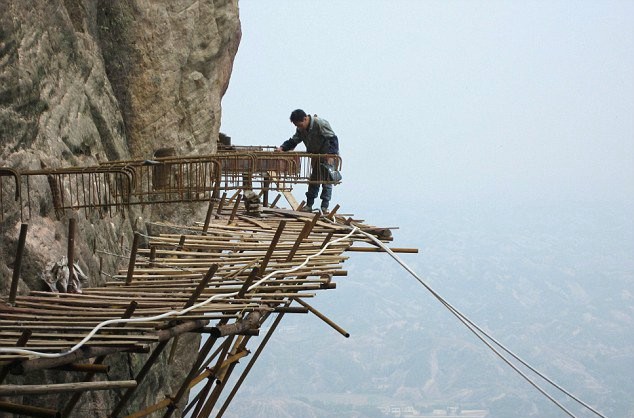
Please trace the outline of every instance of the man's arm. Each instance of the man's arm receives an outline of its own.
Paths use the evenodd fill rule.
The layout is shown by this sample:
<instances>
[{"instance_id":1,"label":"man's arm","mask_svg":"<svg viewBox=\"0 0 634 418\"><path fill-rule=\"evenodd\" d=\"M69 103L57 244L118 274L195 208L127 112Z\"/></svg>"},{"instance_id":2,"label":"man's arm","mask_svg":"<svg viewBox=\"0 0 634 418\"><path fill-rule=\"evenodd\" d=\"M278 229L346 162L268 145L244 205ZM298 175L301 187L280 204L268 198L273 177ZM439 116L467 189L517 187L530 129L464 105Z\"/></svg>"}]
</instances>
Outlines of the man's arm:
<instances>
[{"instance_id":1,"label":"man's arm","mask_svg":"<svg viewBox=\"0 0 634 418\"><path fill-rule=\"evenodd\" d=\"M295 149L295 148L302 140L296 132L294 136L283 142L283 143L279 148L278 146L278 150L283 151L289 151Z\"/></svg>"}]
</instances>

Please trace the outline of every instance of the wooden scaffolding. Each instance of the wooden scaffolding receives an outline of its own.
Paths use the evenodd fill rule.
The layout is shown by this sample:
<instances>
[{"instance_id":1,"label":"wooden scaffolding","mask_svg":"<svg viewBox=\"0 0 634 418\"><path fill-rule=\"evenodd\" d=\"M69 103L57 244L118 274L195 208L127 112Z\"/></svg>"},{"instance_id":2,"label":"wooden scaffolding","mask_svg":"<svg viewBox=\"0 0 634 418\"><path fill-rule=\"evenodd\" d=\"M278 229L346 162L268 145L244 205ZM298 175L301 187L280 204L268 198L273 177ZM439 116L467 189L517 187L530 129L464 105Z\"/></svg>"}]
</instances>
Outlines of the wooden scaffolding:
<instances>
[{"instance_id":1,"label":"wooden scaffolding","mask_svg":"<svg viewBox=\"0 0 634 418\"><path fill-rule=\"evenodd\" d=\"M0 398L0 410L28 416L70 416L83 393L95 390L122 390L118 404L108 413L109 417L141 417L153 414L171 417L179 403L187 402L182 415L197 417L222 416L282 319L287 314L313 314L347 338L348 333L325 315L314 308L309 301L322 291L336 288L335 278L347 275L343 265L349 251L385 251L377 242L392 241L390 229L374 227L337 212L338 206L328 214L302 212L286 190L292 209L277 208L279 197L270 204L255 207L246 204L247 197L239 188L232 198L208 196L207 218L188 225L153 223L150 234L135 233L125 267L110 277L103 287L83 289L81 293L60 293L33 291L26 295L16 295L26 226L21 232L10 295L0 301ZM145 405L141 410L129 411L130 401L161 353L171 344L171 351L176 350L180 336L186 333L201 333L205 335L196 359L175 393L154 405ZM111 381L104 377L107 356L123 352L149 352L147 360L133 380ZM2 384L9 373L21 375L40 370L60 368L78 373L77 382L64 384L14 385ZM41 408L13 402L11 397L54 392L74 392L63 408ZM249 344L269 317L274 321L253 349ZM240 376L230 388L227 383L230 376L239 372ZM195 386L198 394L185 402L184 397ZM73 265L72 244L69 243L69 266ZM396 252L417 252L406 248L391 248ZM248 356L248 363L238 365L238 361ZM74 228L72 218L68 229ZM69 241L75 232L69 231Z\"/></svg>"}]
</instances>

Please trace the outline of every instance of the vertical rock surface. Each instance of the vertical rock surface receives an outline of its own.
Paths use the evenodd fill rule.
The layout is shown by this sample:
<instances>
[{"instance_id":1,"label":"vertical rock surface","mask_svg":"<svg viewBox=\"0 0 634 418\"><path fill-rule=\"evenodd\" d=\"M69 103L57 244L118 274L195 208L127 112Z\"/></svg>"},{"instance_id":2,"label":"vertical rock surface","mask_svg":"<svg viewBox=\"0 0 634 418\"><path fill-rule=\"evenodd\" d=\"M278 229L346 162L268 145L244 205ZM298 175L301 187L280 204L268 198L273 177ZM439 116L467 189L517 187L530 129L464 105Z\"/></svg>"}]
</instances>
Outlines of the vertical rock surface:
<instances>
[{"instance_id":1,"label":"vertical rock surface","mask_svg":"<svg viewBox=\"0 0 634 418\"><path fill-rule=\"evenodd\" d=\"M110 160L151 158L156 149L171 147L179 155L215 152L220 124L221 99L228 85L234 58L241 36L237 0L49 0L0 0L0 166L21 170L94 165ZM19 293L43 288L39 275L46 264L57 260L65 254L68 217L77 218L76 256L92 287L106 279L99 274L99 265L111 273L121 265L121 260L106 253L124 252L130 245L130 230L143 227L138 217L149 218L148 212L112 217L69 211L57 220L46 180L31 185L32 208L27 220L21 219L19 206L12 199L11 181L3 177L3 215L0 219L0 294L8 294L21 220L29 223ZM163 358L140 397L144 403L161 399L175 391L168 376L188 370L197 350L196 338L179 344L179 358L171 365ZM129 379L143 361L130 355L120 355L110 379ZM59 382L69 378L61 372L48 372L21 379L10 377L9 383ZM112 391L95 395L101 409L90 416L105 416L114 401ZM91 396L85 396L75 416L87 416ZM54 407L47 398L23 400L36 405Z\"/></svg>"}]
</instances>

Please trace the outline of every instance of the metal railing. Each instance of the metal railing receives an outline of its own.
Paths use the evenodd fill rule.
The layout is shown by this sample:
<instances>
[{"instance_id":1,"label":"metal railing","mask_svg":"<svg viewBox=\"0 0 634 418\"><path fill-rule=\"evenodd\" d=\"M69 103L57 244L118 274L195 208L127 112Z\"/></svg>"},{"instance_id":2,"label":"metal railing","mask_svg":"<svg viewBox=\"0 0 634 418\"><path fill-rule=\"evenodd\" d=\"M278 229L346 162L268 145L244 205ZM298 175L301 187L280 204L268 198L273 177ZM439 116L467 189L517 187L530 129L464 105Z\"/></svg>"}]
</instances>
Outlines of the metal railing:
<instances>
[{"instance_id":1,"label":"metal railing","mask_svg":"<svg viewBox=\"0 0 634 418\"><path fill-rule=\"evenodd\" d=\"M0 167L0 221L6 212L4 202L11 199L18 203L22 219L24 208L28 209L29 219L38 194L46 193L42 189L47 182L57 216L65 209L99 210L104 215L122 211L129 205L208 201L219 196L219 191L234 190L291 191L294 184L339 183L329 179L320 164L327 163L337 170L341 169L342 159L337 155L273 151L271 146L265 150L254 148L248 150L232 149L209 155L180 157L173 156L144 160L111 161L94 166L21 171L6 167ZM46 182L37 179L42 177ZM37 191L32 190L36 185Z\"/></svg>"}]
</instances>

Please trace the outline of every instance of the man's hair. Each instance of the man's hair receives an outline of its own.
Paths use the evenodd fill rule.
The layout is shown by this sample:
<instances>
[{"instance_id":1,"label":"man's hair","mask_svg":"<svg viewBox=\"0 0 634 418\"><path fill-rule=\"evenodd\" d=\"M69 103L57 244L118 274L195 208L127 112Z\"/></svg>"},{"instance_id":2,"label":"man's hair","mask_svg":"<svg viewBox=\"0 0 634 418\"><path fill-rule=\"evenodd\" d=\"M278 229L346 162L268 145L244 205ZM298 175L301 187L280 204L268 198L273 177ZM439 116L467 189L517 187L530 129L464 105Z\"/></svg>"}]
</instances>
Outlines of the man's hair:
<instances>
[{"instance_id":1,"label":"man's hair","mask_svg":"<svg viewBox=\"0 0 634 418\"><path fill-rule=\"evenodd\" d=\"M307 115L302 109L297 109L293 111L292 112L290 116L290 121L294 123L303 121L304 119Z\"/></svg>"}]
</instances>

